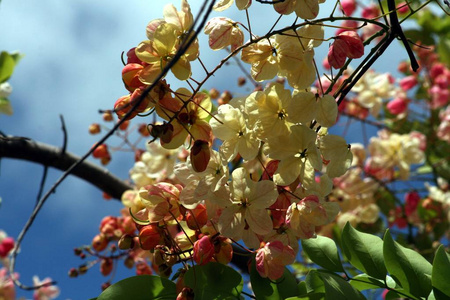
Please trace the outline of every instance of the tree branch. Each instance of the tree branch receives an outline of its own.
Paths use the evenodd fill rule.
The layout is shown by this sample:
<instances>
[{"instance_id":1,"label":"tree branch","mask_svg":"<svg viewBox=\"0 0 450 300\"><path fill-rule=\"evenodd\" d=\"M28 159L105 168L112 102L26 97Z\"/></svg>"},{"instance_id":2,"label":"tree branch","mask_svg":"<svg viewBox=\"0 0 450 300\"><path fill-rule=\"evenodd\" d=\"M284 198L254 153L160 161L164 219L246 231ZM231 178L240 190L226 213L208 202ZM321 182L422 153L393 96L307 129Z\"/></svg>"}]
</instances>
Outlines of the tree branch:
<instances>
[{"instance_id":1,"label":"tree branch","mask_svg":"<svg viewBox=\"0 0 450 300\"><path fill-rule=\"evenodd\" d=\"M6 158L19 159L34 162L46 166L56 168L64 172L81 158L69 152L62 152L61 148L38 142L24 137L4 136L0 136L0 158ZM123 192L129 189L133 189L133 187L124 181L110 173L107 169L87 161L85 161L74 169L72 174L92 184L111 196L116 199L120 199Z\"/></svg>"}]
</instances>

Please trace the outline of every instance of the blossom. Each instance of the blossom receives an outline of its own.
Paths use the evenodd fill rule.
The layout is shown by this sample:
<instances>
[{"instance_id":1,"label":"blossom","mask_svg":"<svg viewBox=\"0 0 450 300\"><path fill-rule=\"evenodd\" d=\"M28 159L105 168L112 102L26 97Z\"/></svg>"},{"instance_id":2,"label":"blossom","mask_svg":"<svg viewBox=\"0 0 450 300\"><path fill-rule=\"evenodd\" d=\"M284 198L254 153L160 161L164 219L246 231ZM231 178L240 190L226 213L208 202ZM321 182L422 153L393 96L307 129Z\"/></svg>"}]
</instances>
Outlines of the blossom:
<instances>
[{"instance_id":1,"label":"blossom","mask_svg":"<svg viewBox=\"0 0 450 300\"><path fill-rule=\"evenodd\" d=\"M360 58L364 53L364 47L363 43L361 39L355 31L346 31L339 34L335 37L335 42L330 46L328 54L328 61L332 67L336 69L340 69L344 65L346 58Z\"/></svg>"},{"instance_id":2,"label":"blossom","mask_svg":"<svg viewBox=\"0 0 450 300\"><path fill-rule=\"evenodd\" d=\"M295 260L295 252L290 246L286 245L279 241L273 241L265 244L262 248L258 249L255 260L256 262L256 269L262 278L268 278L271 280L276 280L282 277L286 265L292 264Z\"/></svg>"},{"instance_id":3,"label":"blossom","mask_svg":"<svg viewBox=\"0 0 450 300\"><path fill-rule=\"evenodd\" d=\"M372 71L367 71L363 76L361 80L357 82L353 89L353 91L357 93L356 102L365 108L370 109L370 111L373 116L377 116L382 106L383 100L393 98L398 92L394 87L392 78L389 73L379 74Z\"/></svg>"},{"instance_id":4,"label":"blossom","mask_svg":"<svg viewBox=\"0 0 450 300\"><path fill-rule=\"evenodd\" d=\"M244 40L244 36L242 30L238 26L237 22L225 17L216 17L210 20L209 20L204 29L204 33L209 35L209 45L211 49L216 50L222 49L228 46L231 46L231 51L233 51L238 47L242 45Z\"/></svg>"},{"instance_id":5,"label":"blossom","mask_svg":"<svg viewBox=\"0 0 450 300\"><path fill-rule=\"evenodd\" d=\"M160 117L168 121L172 118L176 118L170 123L173 127L172 137L167 141L161 140L161 144L164 148L173 149L180 147L187 139L193 139L194 141L200 139L208 142L212 142L211 128L206 120L210 117L210 113L212 106L210 98L206 93L199 92L194 95L188 90L185 88L179 88L175 93L175 97L171 98L167 97L159 101L159 106L155 109Z\"/></svg>"},{"instance_id":6,"label":"blossom","mask_svg":"<svg viewBox=\"0 0 450 300\"><path fill-rule=\"evenodd\" d=\"M267 39L261 40L242 49L241 60L252 65L251 72L252 77L257 81L261 81L271 79L276 75L287 78L289 85L297 89L303 89L307 88L314 82L316 75L313 62L314 52L314 47L318 47L322 42L324 35L323 25L319 24L307 25L296 30L291 30L287 31L282 35L276 35Z\"/></svg>"},{"instance_id":7,"label":"blossom","mask_svg":"<svg viewBox=\"0 0 450 300\"><path fill-rule=\"evenodd\" d=\"M378 137L371 137L369 144L369 150L372 157L368 162L368 169L376 170L378 169L388 171L396 167L399 169L399 176L402 180L406 180L409 176L410 165L424 162L424 152L420 148L420 140L412 137L408 134L399 135L394 133L392 134L386 131L379 131Z\"/></svg>"},{"instance_id":8,"label":"blossom","mask_svg":"<svg viewBox=\"0 0 450 300\"><path fill-rule=\"evenodd\" d=\"M219 12L227 9L233 4L234 0L220 0L216 2L213 8L214 10ZM236 6L237 6L239 10L243 10L249 8L252 2L252 0L236 0Z\"/></svg>"},{"instance_id":9,"label":"blossom","mask_svg":"<svg viewBox=\"0 0 450 300\"><path fill-rule=\"evenodd\" d=\"M320 202L318 196L314 195L311 195L304 198L297 203L292 203L290 207L288 208L286 216L286 222L294 232L297 237L301 239L307 239L316 237L315 228L317 226L321 226L330 223L336 216L339 210L336 203L328 202L331 210L329 214L326 206L327 202L323 203Z\"/></svg>"},{"instance_id":10,"label":"blossom","mask_svg":"<svg viewBox=\"0 0 450 300\"><path fill-rule=\"evenodd\" d=\"M132 180L138 188L155 182L171 176L173 173L173 169L180 149L167 149L162 147L159 143L153 142L146 144L147 151L142 154L139 161L135 163L133 167L130 171L130 176Z\"/></svg>"},{"instance_id":11,"label":"blossom","mask_svg":"<svg viewBox=\"0 0 450 300\"><path fill-rule=\"evenodd\" d=\"M283 14L291 14L294 10L297 16L303 19L313 19L318 16L319 10L319 3L325 2L322 0L285 0L285 1L274 4L274 8L278 13Z\"/></svg>"},{"instance_id":12,"label":"blossom","mask_svg":"<svg viewBox=\"0 0 450 300\"><path fill-rule=\"evenodd\" d=\"M164 182L146 186L140 189L139 193L140 201L145 207L145 209L135 213L137 217L147 214L149 223L172 220L180 216L180 212L179 197L182 187L178 185L174 185Z\"/></svg>"},{"instance_id":13,"label":"blossom","mask_svg":"<svg viewBox=\"0 0 450 300\"><path fill-rule=\"evenodd\" d=\"M10 300L14 300L15 298L15 287L13 281L9 275L7 268L3 267L4 268L0 268L0 299ZM19 276L16 274L13 275L17 278Z\"/></svg>"},{"instance_id":14,"label":"blossom","mask_svg":"<svg viewBox=\"0 0 450 300\"><path fill-rule=\"evenodd\" d=\"M256 157L259 147L259 142L256 138L256 133L247 127L246 119L240 109L234 107L229 104L219 105L218 112L210 121L211 128L215 137L224 141L220 149L221 152L228 161L231 161L238 153L246 160L250 160Z\"/></svg>"},{"instance_id":15,"label":"blossom","mask_svg":"<svg viewBox=\"0 0 450 300\"><path fill-rule=\"evenodd\" d=\"M36 286L45 285L40 288L35 290L33 294L33 299L36 300L48 300L57 298L59 296L60 292L59 288L54 285L50 284L52 280L48 277L41 281L38 276L33 276L33 285ZM44 284L49 284L47 285Z\"/></svg>"},{"instance_id":16,"label":"blossom","mask_svg":"<svg viewBox=\"0 0 450 300\"><path fill-rule=\"evenodd\" d=\"M349 146L346 142L345 139L340 136L334 135L327 135L320 138L320 150L326 163L327 168L326 172L330 178L338 177L344 174L350 166L352 161L353 156Z\"/></svg>"},{"instance_id":17,"label":"blossom","mask_svg":"<svg viewBox=\"0 0 450 300\"><path fill-rule=\"evenodd\" d=\"M247 244L250 237L246 238L243 234L257 234L263 236L272 231L272 222L267 209L276 201L278 193L274 183L268 180L264 180L256 182L251 179L247 171L243 168L238 168L232 172L232 180L230 186L224 186L220 189L214 192L215 198L210 200L218 204L219 206L224 207L220 216L218 223L218 228L222 235L237 240L244 238L244 242ZM247 226L249 230L244 230Z\"/></svg>"},{"instance_id":18,"label":"blossom","mask_svg":"<svg viewBox=\"0 0 450 300\"><path fill-rule=\"evenodd\" d=\"M322 166L320 158L320 154L315 144L316 138L316 132L301 124L297 124L290 127L291 133L287 136L279 136L268 139L268 144L264 151L270 158L280 160L279 166L273 177L274 182L278 185L286 186L294 182L299 176L303 187L307 189L314 181L314 175L315 169L320 170Z\"/></svg>"}]
</instances>

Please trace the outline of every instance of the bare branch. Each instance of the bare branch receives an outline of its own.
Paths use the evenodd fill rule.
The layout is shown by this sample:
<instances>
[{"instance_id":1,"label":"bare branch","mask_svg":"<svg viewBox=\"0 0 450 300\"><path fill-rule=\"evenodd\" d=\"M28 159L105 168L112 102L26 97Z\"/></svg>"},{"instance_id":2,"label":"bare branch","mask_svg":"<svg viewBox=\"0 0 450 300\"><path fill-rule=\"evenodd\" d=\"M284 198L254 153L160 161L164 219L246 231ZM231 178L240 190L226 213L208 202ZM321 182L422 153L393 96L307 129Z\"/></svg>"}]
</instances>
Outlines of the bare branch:
<instances>
[{"instance_id":1,"label":"bare branch","mask_svg":"<svg viewBox=\"0 0 450 300\"><path fill-rule=\"evenodd\" d=\"M0 136L0 158L9 158L25 160L51 167L64 171L68 169L81 158L69 152L62 152L61 148L38 142L24 137ZM112 174L106 169L97 165L87 161L83 161L80 165L73 170L72 174L92 184L111 196L116 199L120 199L123 192L133 187Z\"/></svg>"}]
</instances>

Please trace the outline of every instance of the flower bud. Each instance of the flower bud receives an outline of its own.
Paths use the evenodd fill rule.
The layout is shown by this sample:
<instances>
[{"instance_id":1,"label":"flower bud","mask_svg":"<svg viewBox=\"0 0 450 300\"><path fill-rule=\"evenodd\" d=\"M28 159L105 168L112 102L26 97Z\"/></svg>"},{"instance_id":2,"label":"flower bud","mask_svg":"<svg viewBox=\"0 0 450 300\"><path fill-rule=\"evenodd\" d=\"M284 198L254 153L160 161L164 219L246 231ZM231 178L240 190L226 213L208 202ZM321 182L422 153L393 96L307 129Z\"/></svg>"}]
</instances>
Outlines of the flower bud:
<instances>
[{"instance_id":1,"label":"flower bud","mask_svg":"<svg viewBox=\"0 0 450 300\"><path fill-rule=\"evenodd\" d=\"M210 160L210 153L211 153L210 149L209 144L207 141L203 140L196 140L193 146L190 151L190 158L192 167L195 172L201 172L205 171L207 167Z\"/></svg>"},{"instance_id":2,"label":"flower bud","mask_svg":"<svg viewBox=\"0 0 450 300\"><path fill-rule=\"evenodd\" d=\"M0 258L5 258L14 247L15 243L13 238L11 237L7 237L3 239L0 244Z\"/></svg>"},{"instance_id":3,"label":"flower bud","mask_svg":"<svg viewBox=\"0 0 450 300\"><path fill-rule=\"evenodd\" d=\"M354 12L356 9L356 1L352 0L342 0L340 1L342 8L342 9L345 15L347 16L351 16Z\"/></svg>"},{"instance_id":4,"label":"flower bud","mask_svg":"<svg viewBox=\"0 0 450 300\"><path fill-rule=\"evenodd\" d=\"M93 238L92 245L95 251L100 252L104 250L107 246L109 242L106 237L106 236L102 234L98 234Z\"/></svg>"},{"instance_id":5,"label":"flower bud","mask_svg":"<svg viewBox=\"0 0 450 300\"><path fill-rule=\"evenodd\" d=\"M74 268L71 268L68 273L69 277L73 278L77 277L79 273L78 274L78 270Z\"/></svg>"},{"instance_id":6,"label":"flower bud","mask_svg":"<svg viewBox=\"0 0 450 300\"><path fill-rule=\"evenodd\" d=\"M403 91L407 91L411 89L415 86L416 86L418 82L416 76L411 75L401 79L399 83L400 86Z\"/></svg>"},{"instance_id":7,"label":"flower bud","mask_svg":"<svg viewBox=\"0 0 450 300\"><path fill-rule=\"evenodd\" d=\"M126 234L122 236L118 242L118 245L119 249L123 250L132 249L134 246L134 237L130 235Z\"/></svg>"},{"instance_id":8,"label":"flower bud","mask_svg":"<svg viewBox=\"0 0 450 300\"><path fill-rule=\"evenodd\" d=\"M198 230L207 224L208 218L205 206L202 204L198 204L196 208L192 210L189 210L186 215L186 222L189 228L193 230Z\"/></svg>"},{"instance_id":9,"label":"flower bud","mask_svg":"<svg viewBox=\"0 0 450 300\"><path fill-rule=\"evenodd\" d=\"M147 137L150 136L150 133L148 129L147 124L143 124L145 123L139 125L138 130L139 134L143 136L143 137Z\"/></svg>"},{"instance_id":10,"label":"flower bud","mask_svg":"<svg viewBox=\"0 0 450 300\"><path fill-rule=\"evenodd\" d=\"M103 120L107 122L112 121L113 119L112 113L111 111L107 111L103 113Z\"/></svg>"},{"instance_id":11,"label":"flower bud","mask_svg":"<svg viewBox=\"0 0 450 300\"><path fill-rule=\"evenodd\" d=\"M209 95L211 99L217 99L219 96L219 91L217 89L213 88L209 91Z\"/></svg>"},{"instance_id":12,"label":"flower bud","mask_svg":"<svg viewBox=\"0 0 450 300\"><path fill-rule=\"evenodd\" d=\"M110 274L113 268L113 263L112 259L108 258L105 258L101 260L100 267L100 271L104 277Z\"/></svg>"},{"instance_id":13,"label":"flower bud","mask_svg":"<svg viewBox=\"0 0 450 300\"><path fill-rule=\"evenodd\" d=\"M105 144L101 144L94 150L92 154L94 158L98 158L109 157L110 155L108 150L108 146Z\"/></svg>"},{"instance_id":14,"label":"flower bud","mask_svg":"<svg viewBox=\"0 0 450 300\"><path fill-rule=\"evenodd\" d=\"M98 123L94 123L89 126L89 133L92 134L96 134L100 133L101 129L100 125Z\"/></svg>"},{"instance_id":15,"label":"flower bud","mask_svg":"<svg viewBox=\"0 0 450 300\"><path fill-rule=\"evenodd\" d=\"M141 228L139 232L139 240L141 248L145 250L151 250L155 248L156 246L160 244L161 240L161 235L158 226L154 224L149 224L151 225L146 225Z\"/></svg>"},{"instance_id":16,"label":"flower bud","mask_svg":"<svg viewBox=\"0 0 450 300\"><path fill-rule=\"evenodd\" d=\"M194 245L193 252L194 250L193 258L195 262L199 265L204 265L211 261L214 255L215 251L213 243L211 241L210 237L205 235L195 242Z\"/></svg>"},{"instance_id":17,"label":"flower bud","mask_svg":"<svg viewBox=\"0 0 450 300\"><path fill-rule=\"evenodd\" d=\"M144 67L140 64L132 63L125 65L125 66L122 71L122 79L124 83L126 89L132 92L143 85L143 84L139 79L139 75L141 71L142 71Z\"/></svg>"},{"instance_id":18,"label":"flower bud","mask_svg":"<svg viewBox=\"0 0 450 300\"><path fill-rule=\"evenodd\" d=\"M404 98L399 97L392 100L388 103L386 107L391 114L396 115L400 114L406 111L408 107L408 99L404 99Z\"/></svg>"},{"instance_id":19,"label":"flower bud","mask_svg":"<svg viewBox=\"0 0 450 300\"><path fill-rule=\"evenodd\" d=\"M129 256L127 256L127 257L124 261L125 268L126 266L129 270L130 269L134 267L134 261L133 257Z\"/></svg>"}]
</instances>

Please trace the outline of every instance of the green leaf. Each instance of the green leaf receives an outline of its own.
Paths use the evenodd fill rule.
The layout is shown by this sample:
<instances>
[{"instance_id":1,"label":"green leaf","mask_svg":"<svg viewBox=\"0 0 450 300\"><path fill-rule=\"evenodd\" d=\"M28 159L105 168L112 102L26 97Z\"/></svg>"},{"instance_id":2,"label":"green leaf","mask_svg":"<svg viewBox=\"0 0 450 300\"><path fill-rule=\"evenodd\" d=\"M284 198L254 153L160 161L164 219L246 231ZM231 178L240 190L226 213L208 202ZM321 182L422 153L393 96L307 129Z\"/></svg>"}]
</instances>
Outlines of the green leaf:
<instances>
[{"instance_id":1,"label":"green leaf","mask_svg":"<svg viewBox=\"0 0 450 300\"><path fill-rule=\"evenodd\" d=\"M230 267L216 262L211 262L204 265L197 265L187 271L184 276L185 284L194 290L195 298L199 300L222 299L239 299L243 286L243 280L241 275L237 271Z\"/></svg>"},{"instance_id":2,"label":"green leaf","mask_svg":"<svg viewBox=\"0 0 450 300\"><path fill-rule=\"evenodd\" d=\"M312 294L303 295L295 297L286 298L285 300L325 300L325 294L323 293L310 293Z\"/></svg>"},{"instance_id":3,"label":"green leaf","mask_svg":"<svg viewBox=\"0 0 450 300\"><path fill-rule=\"evenodd\" d=\"M286 268L282 277L274 282L267 278L262 278L256 269L255 259L252 259L252 263L250 273L250 279L252 288L255 295L257 299L274 299L272 300L284 299L298 295L298 289L296 280L293 274Z\"/></svg>"},{"instance_id":4,"label":"green leaf","mask_svg":"<svg viewBox=\"0 0 450 300\"><path fill-rule=\"evenodd\" d=\"M450 277L450 256L445 250L443 245L440 245L436 252L435 257L433 262L432 279L432 283L434 295L435 299L450 299L450 283L449 285Z\"/></svg>"},{"instance_id":5,"label":"green leaf","mask_svg":"<svg viewBox=\"0 0 450 300\"><path fill-rule=\"evenodd\" d=\"M365 297L356 289L352 286L345 280L341 277L335 274L326 272L320 272L319 270L318 274L322 279L324 283L325 287L325 295L326 299L331 299L336 300L343 299L341 300L353 299L351 300L365 299Z\"/></svg>"},{"instance_id":6,"label":"green leaf","mask_svg":"<svg viewBox=\"0 0 450 300\"><path fill-rule=\"evenodd\" d=\"M0 54L0 83L2 83L9 79L13 72L15 65L15 61L13 57L7 52L3 50Z\"/></svg>"},{"instance_id":7,"label":"green leaf","mask_svg":"<svg viewBox=\"0 0 450 300\"><path fill-rule=\"evenodd\" d=\"M303 249L311 260L318 265L330 271L335 272L344 272L338 252L337 246L333 240L329 238L321 236L317 236L317 238L313 238L301 241Z\"/></svg>"},{"instance_id":8,"label":"green leaf","mask_svg":"<svg viewBox=\"0 0 450 300\"><path fill-rule=\"evenodd\" d=\"M343 252L353 266L365 273L378 279L383 280L386 278L387 271L384 264L383 251L383 241L377 236L356 231L348 222L343 229L342 240Z\"/></svg>"},{"instance_id":9,"label":"green leaf","mask_svg":"<svg viewBox=\"0 0 450 300\"><path fill-rule=\"evenodd\" d=\"M309 293L324 293L325 291L325 287L323 281L319 275L317 270L311 270L306 277L305 280L307 291Z\"/></svg>"},{"instance_id":10,"label":"green leaf","mask_svg":"<svg viewBox=\"0 0 450 300\"><path fill-rule=\"evenodd\" d=\"M439 57L441 61L448 65L450 64L450 41L447 34L447 38L443 37L440 39L437 50L438 50Z\"/></svg>"},{"instance_id":11,"label":"green leaf","mask_svg":"<svg viewBox=\"0 0 450 300\"><path fill-rule=\"evenodd\" d=\"M351 279L350 283L352 286L360 291L371 289L385 288L385 285L383 281L372 277L366 274L359 274Z\"/></svg>"},{"instance_id":12,"label":"green leaf","mask_svg":"<svg viewBox=\"0 0 450 300\"><path fill-rule=\"evenodd\" d=\"M431 279L432 267L430 263L418 253L410 249L404 247L394 241L388 229L384 237L384 245L383 250L385 262L387 269L395 281L406 291L417 297L427 297L431 291Z\"/></svg>"},{"instance_id":13,"label":"green leaf","mask_svg":"<svg viewBox=\"0 0 450 300\"><path fill-rule=\"evenodd\" d=\"M9 100L5 98L0 98L0 113L2 113L7 115L11 115L13 114L13 110Z\"/></svg>"},{"instance_id":14,"label":"green leaf","mask_svg":"<svg viewBox=\"0 0 450 300\"><path fill-rule=\"evenodd\" d=\"M120 300L124 299L143 300L149 300L153 299L162 300L174 300L177 296L175 283L165 278L151 275L139 275L122 280L112 285L102 292L101 295L96 299L101 300Z\"/></svg>"}]
</instances>

